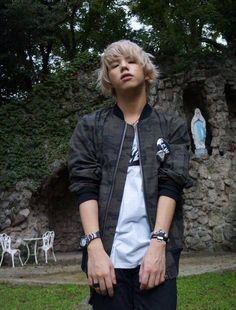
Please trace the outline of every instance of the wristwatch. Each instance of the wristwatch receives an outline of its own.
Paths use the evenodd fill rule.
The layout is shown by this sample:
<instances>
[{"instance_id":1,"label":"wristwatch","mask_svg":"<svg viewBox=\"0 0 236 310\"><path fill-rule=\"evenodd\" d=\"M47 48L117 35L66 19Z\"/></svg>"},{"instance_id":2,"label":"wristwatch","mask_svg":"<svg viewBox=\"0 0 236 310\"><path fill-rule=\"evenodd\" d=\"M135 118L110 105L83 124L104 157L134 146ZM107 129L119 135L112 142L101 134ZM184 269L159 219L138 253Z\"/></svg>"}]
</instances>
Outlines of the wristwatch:
<instances>
[{"instance_id":1,"label":"wristwatch","mask_svg":"<svg viewBox=\"0 0 236 310\"><path fill-rule=\"evenodd\" d=\"M80 239L80 243L79 243L81 248L84 248L88 246L91 241L97 238L100 238L100 232L98 231L96 232L94 232L87 235L82 236Z\"/></svg>"},{"instance_id":2,"label":"wristwatch","mask_svg":"<svg viewBox=\"0 0 236 310\"><path fill-rule=\"evenodd\" d=\"M169 238L168 235L169 234L161 229L158 231L153 231L151 234L151 239L157 239L157 241L161 241L168 242Z\"/></svg>"}]
</instances>

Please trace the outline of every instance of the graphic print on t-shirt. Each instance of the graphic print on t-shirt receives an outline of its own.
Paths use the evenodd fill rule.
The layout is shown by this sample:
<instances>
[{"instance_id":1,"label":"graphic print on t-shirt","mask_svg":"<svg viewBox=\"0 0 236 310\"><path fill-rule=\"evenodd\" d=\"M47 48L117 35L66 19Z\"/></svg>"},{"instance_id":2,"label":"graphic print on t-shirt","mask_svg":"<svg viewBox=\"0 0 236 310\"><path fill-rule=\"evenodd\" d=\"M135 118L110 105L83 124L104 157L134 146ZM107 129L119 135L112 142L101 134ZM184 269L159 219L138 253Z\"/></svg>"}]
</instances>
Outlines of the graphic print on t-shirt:
<instances>
[{"instance_id":1,"label":"graphic print on t-shirt","mask_svg":"<svg viewBox=\"0 0 236 310\"><path fill-rule=\"evenodd\" d=\"M132 148L129 164L129 166L139 166L139 153L137 141L137 137L135 134L135 136Z\"/></svg>"}]
</instances>

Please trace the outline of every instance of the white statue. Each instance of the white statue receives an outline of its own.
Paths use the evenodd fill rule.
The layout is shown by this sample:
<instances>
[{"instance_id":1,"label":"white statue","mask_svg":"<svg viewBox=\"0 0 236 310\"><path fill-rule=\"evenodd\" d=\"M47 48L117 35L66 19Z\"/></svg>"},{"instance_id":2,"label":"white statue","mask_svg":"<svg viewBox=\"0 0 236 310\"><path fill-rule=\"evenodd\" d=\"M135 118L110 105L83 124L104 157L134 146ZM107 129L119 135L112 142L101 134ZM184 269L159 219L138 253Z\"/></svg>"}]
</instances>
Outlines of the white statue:
<instances>
[{"instance_id":1,"label":"white statue","mask_svg":"<svg viewBox=\"0 0 236 310\"><path fill-rule=\"evenodd\" d=\"M204 118L203 117L199 108L195 108L195 113L192 119L191 124L191 130L195 146L195 154L198 156L204 156L208 154L207 150L205 146L206 132L206 123Z\"/></svg>"}]
</instances>

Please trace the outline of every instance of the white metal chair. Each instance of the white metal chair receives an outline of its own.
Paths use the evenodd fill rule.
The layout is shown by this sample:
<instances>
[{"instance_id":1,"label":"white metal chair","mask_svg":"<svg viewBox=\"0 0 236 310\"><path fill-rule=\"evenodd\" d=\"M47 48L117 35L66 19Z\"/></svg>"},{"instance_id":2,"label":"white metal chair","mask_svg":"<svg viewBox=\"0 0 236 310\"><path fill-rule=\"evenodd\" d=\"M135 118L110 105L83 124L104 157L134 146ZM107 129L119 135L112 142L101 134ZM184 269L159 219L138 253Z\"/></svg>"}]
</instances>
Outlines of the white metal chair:
<instances>
[{"instance_id":1,"label":"white metal chair","mask_svg":"<svg viewBox=\"0 0 236 310\"><path fill-rule=\"evenodd\" d=\"M48 251L51 250L53 257L56 263L56 258L54 252L53 246L55 235L54 231L48 231L44 233L42 237L43 245L37 249L39 250L43 250L45 253L45 260L47 264L48 262Z\"/></svg>"},{"instance_id":2,"label":"white metal chair","mask_svg":"<svg viewBox=\"0 0 236 310\"><path fill-rule=\"evenodd\" d=\"M1 259L0 263L0 267L1 267L4 257L5 254L10 254L12 258L12 265L13 269L15 267L14 258L15 254L18 254L19 259L22 266L23 266L23 262L22 262L20 254L20 250L18 249L12 249L11 246L11 237L4 233L2 234L0 234L0 242L2 249Z\"/></svg>"}]
</instances>

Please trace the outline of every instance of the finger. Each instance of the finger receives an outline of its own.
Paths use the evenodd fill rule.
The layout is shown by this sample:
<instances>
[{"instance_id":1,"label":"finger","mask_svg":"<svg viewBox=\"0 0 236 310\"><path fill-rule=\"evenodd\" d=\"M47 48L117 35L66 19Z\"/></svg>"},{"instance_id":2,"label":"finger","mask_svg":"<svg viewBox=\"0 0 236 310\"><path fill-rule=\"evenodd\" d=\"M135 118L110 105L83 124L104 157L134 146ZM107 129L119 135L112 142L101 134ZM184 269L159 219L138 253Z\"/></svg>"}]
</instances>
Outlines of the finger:
<instances>
[{"instance_id":1,"label":"finger","mask_svg":"<svg viewBox=\"0 0 236 310\"><path fill-rule=\"evenodd\" d=\"M95 293L101 294L100 285L99 280L95 278L93 279L93 283L92 288L97 292Z\"/></svg>"},{"instance_id":2,"label":"finger","mask_svg":"<svg viewBox=\"0 0 236 310\"><path fill-rule=\"evenodd\" d=\"M164 282L165 280L165 273L163 272L159 273L158 273L155 280L155 286L157 286Z\"/></svg>"},{"instance_id":3,"label":"finger","mask_svg":"<svg viewBox=\"0 0 236 310\"><path fill-rule=\"evenodd\" d=\"M166 278L165 276L165 272L162 272L160 278L160 283L161 283L165 282Z\"/></svg>"},{"instance_id":4,"label":"finger","mask_svg":"<svg viewBox=\"0 0 236 310\"><path fill-rule=\"evenodd\" d=\"M111 279L113 284L114 284L118 283L116 281L116 276L115 271L113 267L111 267Z\"/></svg>"},{"instance_id":5,"label":"finger","mask_svg":"<svg viewBox=\"0 0 236 310\"><path fill-rule=\"evenodd\" d=\"M140 288L141 290L146 289L148 283L149 277L149 273L145 271L143 271L141 278L140 284L141 282Z\"/></svg>"},{"instance_id":6,"label":"finger","mask_svg":"<svg viewBox=\"0 0 236 310\"><path fill-rule=\"evenodd\" d=\"M88 276L88 284L91 288L93 284L93 280L91 276Z\"/></svg>"},{"instance_id":7,"label":"finger","mask_svg":"<svg viewBox=\"0 0 236 310\"><path fill-rule=\"evenodd\" d=\"M156 274L155 273L151 273L149 277L148 284L147 285L147 289L150 289L154 287L155 286Z\"/></svg>"},{"instance_id":8,"label":"finger","mask_svg":"<svg viewBox=\"0 0 236 310\"><path fill-rule=\"evenodd\" d=\"M102 295L100 288L94 288L94 289L96 292L97 293L100 295Z\"/></svg>"},{"instance_id":9,"label":"finger","mask_svg":"<svg viewBox=\"0 0 236 310\"><path fill-rule=\"evenodd\" d=\"M143 264L140 265L139 276L139 283L141 283L141 281L143 270Z\"/></svg>"},{"instance_id":10,"label":"finger","mask_svg":"<svg viewBox=\"0 0 236 310\"><path fill-rule=\"evenodd\" d=\"M159 275L156 275L155 282L155 286L158 286L160 282L160 278Z\"/></svg>"},{"instance_id":11,"label":"finger","mask_svg":"<svg viewBox=\"0 0 236 310\"><path fill-rule=\"evenodd\" d=\"M160 279L159 280L160 284L164 282L165 280L165 269L162 269L161 273L160 271Z\"/></svg>"},{"instance_id":12,"label":"finger","mask_svg":"<svg viewBox=\"0 0 236 310\"><path fill-rule=\"evenodd\" d=\"M93 287L91 288L95 289L99 288L99 282L97 278L95 277L89 276L88 279L90 287Z\"/></svg>"},{"instance_id":13,"label":"finger","mask_svg":"<svg viewBox=\"0 0 236 310\"><path fill-rule=\"evenodd\" d=\"M114 290L112 280L110 276L109 276L105 278L105 283L107 292L110 297L112 297L114 294Z\"/></svg>"},{"instance_id":14,"label":"finger","mask_svg":"<svg viewBox=\"0 0 236 310\"><path fill-rule=\"evenodd\" d=\"M104 279L102 278L100 279L99 280L99 288L102 295L107 295L107 291Z\"/></svg>"}]
</instances>

